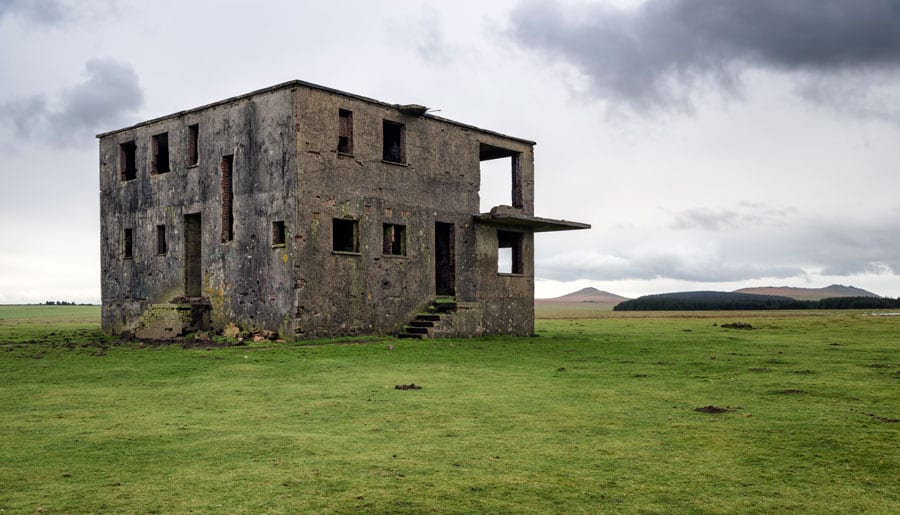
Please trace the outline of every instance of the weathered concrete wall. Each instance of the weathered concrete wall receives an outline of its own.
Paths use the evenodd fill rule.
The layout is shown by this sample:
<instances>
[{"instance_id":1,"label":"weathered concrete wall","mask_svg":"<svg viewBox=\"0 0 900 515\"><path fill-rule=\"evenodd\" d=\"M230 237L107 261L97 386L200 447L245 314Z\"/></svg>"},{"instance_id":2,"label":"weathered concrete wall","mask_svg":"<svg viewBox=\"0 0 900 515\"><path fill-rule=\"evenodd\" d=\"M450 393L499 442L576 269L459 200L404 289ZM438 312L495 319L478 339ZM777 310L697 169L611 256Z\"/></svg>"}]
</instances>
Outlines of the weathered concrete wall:
<instances>
[{"instance_id":1,"label":"weathered concrete wall","mask_svg":"<svg viewBox=\"0 0 900 515\"><path fill-rule=\"evenodd\" d=\"M141 313L151 304L165 303L185 294L184 214L200 213L202 225L202 295L212 303L211 321L215 328L233 320L248 328L279 328L292 307L290 265L284 250L271 248L271 221L281 220L295 212L295 159L289 91L279 90L202 110L169 117L102 137L100 142L102 317L104 330L115 334L137 327ZM228 243L222 243L222 201L220 164L224 155L234 155L234 239ZM151 174L152 135L168 131L170 172ZM130 141L136 144L136 178L122 181L119 144ZM196 166L188 161L188 126L195 124L199 125L198 158ZM167 249L163 255L156 252L156 225L165 225ZM124 229L129 228L133 235L133 258L124 257Z\"/></svg>"},{"instance_id":2,"label":"weathered concrete wall","mask_svg":"<svg viewBox=\"0 0 900 515\"><path fill-rule=\"evenodd\" d=\"M522 263L524 268L521 273L498 273L498 251L497 226L476 225L478 245L476 251L480 265L478 282L479 286L477 294L484 320L484 334L498 334L529 335L534 332L534 316L533 297L534 293L533 244L533 233L522 232Z\"/></svg>"},{"instance_id":3,"label":"weathered concrete wall","mask_svg":"<svg viewBox=\"0 0 900 515\"><path fill-rule=\"evenodd\" d=\"M523 214L533 214L533 144L432 117L406 114L396 107L339 92L299 84L274 88L103 135L100 142L103 328L115 334L139 328L141 315L151 304L164 304L185 295L185 215L201 215L201 296L209 300L211 327L219 330L231 321L246 330L268 329L290 338L393 333L435 297L435 223L453 224L455 294L462 307L446 335L529 334L533 331L533 236L525 232L522 247L523 270L518 274L497 274L497 228L472 222L479 208L480 152L486 145L518 156ZM222 157L233 154L233 240L223 242ZM405 159L400 164L383 161L383 120L405 125ZM358 231L357 252L333 251L333 222L335 218L354 220ZM151 174L152 135L168 131L171 172ZM383 253L384 223L405 226L405 255ZM133 180L120 179L120 143L135 141L137 172ZM352 112L352 152L338 153L339 109ZM198 165L188 164L189 125L199 125ZM165 224L168 248L164 254L156 253L155 226ZM284 222L285 244L273 245L273 222ZM133 233L133 257L123 257L124 229Z\"/></svg>"},{"instance_id":4,"label":"weathered concrete wall","mask_svg":"<svg viewBox=\"0 0 900 515\"><path fill-rule=\"evenodd\" d=\"M300 267L298 273L296 332L301 336L391 332L397 330L434 295L434 221L464 226L477 210L478 142L459 131L447 131L445 125L430 119L406 115L391 107L314 90L297 89L296 97L299 197L305 199L297 212L299 239L295 250ZM405 124L406 135L405 164L395 164L382 161L382 135L384 119ZM359 252L355 254L332 252L332 221L335 217L356 220L359 231ZM406 256L384 255L382 251L383 223L406 225ZM338 109L351 110L353 123L353 155L337 153ZM461 279L466 269L474 266L465 231L457 231L457 275Z\"/></svg>"},{"instance_id":5,"label":"weathered concrete wall","mask_svg":"<svg viewBox=\"0 0 900 515\"><path fill-rule=\"evenodd\" d=\"M455 232L456 297L463 302L476 302L484 291L491 294L490 311L507 310L527 304L528 315L497 325L486 319L465 326L484 327L492 334L517 323L529 326L514 333L530 333L533 329L533 287L526 277L518 287L515 280L500 282L496 277L496 253L477 254L478 236L471 216L479 211L479 147L484 142L520 153L526 211L533 209L533 162L531 145L466 129L435 118L406 115L395 108L316 90L298 89L295 93L299 179L298 237L293 248L298 263L297 274L295 333L300 337L395 332L435 295L435 222L454 224ZM402 123L406 131L406 160L402 165L382 160L383 120ZM359 224L359 254L332 253L332 219L353 219ZM382 228L384 223L404 224L407 229L407 256L387 256L382 254ZM337 152L339 110L352 111L353 133L353 155ZM483 245L497 245L494 237Z\"/></svg>"}]
</instances>

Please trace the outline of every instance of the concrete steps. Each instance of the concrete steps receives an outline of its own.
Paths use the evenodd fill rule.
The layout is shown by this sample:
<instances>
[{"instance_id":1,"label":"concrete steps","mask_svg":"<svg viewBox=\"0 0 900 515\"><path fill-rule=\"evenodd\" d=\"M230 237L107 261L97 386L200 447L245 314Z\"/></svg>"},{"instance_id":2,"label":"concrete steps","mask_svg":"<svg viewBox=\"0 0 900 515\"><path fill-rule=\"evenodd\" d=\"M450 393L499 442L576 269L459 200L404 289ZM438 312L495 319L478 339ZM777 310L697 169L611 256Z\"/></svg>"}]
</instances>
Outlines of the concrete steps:
<instances>
[{"instance_id":1,"label":"concrete steps","mask_svg":"<svg viewBox=\"0 0 900 515\"><path fill-rule=\"evenodd\" d=\"M456 312L457 304L454 298L450 297L438 297L429 304L426 308L426 312L420 313L401 330L397 335L398 338L403 338L420 339L433 337L434 328L439 326L444 318L451 315Z\"/></svg>"}]
</instances>

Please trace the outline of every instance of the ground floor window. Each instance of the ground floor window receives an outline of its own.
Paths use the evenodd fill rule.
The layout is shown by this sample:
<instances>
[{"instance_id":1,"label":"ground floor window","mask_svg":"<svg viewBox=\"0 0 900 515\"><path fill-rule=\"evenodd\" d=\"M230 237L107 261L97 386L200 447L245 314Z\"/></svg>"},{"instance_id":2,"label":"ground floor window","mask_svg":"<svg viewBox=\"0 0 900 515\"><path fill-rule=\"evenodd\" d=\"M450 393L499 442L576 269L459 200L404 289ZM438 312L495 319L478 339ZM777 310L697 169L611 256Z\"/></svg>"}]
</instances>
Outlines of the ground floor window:
<instances>
[{"instance_id":1,"label":"ground floor window","mask_svg":"<svg viewBox=\"0 0 900 515\"><path fill-rule=\"evenodd\" d=\"M498 273L505 274L524 274L524 266L522 256L523 233L509 231L497 230L498 246Z\"/></svg>"},{"instance_id":2,"label":"ground floor window","mask_svg":"<svg viewBox=\"0 0 900 515\"><path fill-rule=\"evenodd\" d=\"M359 253L359 236L358 221L350 219L341 219L335 218L333 221L333 251L338 252L344 252Z\"/></svg>"},{"instance_id":3,"label":"ground floor window","mask_svg":"<svg viewBox=\"0 0 900 515\"><path fill-rule=\"evenodd\" d=\"M166 225L156 225L156 245L157 255L166 255L168 250L167 246L166 229Z\"/></svg>"},{"instance_id":4,"label":"ground floor window","mask_svg":"<svg viewBox=\"0 0 900 515\"><path fill-rule=\"evenodd\" d=\"M406 256L406 225L392 224L385 223L383 226L383 254L388 255Z\"/></svg>"},{"instance_id":5,"label":"ground floor window","mask_svg":"<svg viewBox=\"0 0 900 515\"><path fill-rule=\"evenodd\" d=\"M284 246L286 243L286 239L285 226L284 221L273 221L272 226L272 246Z\"/></svg>"},{"instance_id":6,"label":"ground floor window","mask_svg":"<svg viewBox=\"0 0 900 515\"><path fill-rule=\"evenodd\" d=\"M123 257L127 259L133 258L133 228L125 228L123 236Z\"/></svg>"}]
</instances>

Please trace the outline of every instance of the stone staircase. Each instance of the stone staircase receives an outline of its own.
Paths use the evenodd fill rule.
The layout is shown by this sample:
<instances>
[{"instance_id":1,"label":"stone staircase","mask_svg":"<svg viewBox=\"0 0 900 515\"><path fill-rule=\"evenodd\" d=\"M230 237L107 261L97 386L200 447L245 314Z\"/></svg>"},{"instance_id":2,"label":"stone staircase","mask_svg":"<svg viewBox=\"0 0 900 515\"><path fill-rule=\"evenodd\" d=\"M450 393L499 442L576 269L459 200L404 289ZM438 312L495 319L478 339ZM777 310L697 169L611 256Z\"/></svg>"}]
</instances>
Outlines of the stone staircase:
<instances>
[{"instance_id":1,"label":"stone staircase","mask_svg":"<svg viewBox=\"0 0 900 515\"><path fill-rule=\"evenodd\" d=\"M417 314L415 318L406 325L398 334L398 338L411 338L418 339L434 337L435 329L440 326L445 319L457 311L457 304L454 297L436 297L426 308L424 312Z\"/></svg>"}]
</instances>

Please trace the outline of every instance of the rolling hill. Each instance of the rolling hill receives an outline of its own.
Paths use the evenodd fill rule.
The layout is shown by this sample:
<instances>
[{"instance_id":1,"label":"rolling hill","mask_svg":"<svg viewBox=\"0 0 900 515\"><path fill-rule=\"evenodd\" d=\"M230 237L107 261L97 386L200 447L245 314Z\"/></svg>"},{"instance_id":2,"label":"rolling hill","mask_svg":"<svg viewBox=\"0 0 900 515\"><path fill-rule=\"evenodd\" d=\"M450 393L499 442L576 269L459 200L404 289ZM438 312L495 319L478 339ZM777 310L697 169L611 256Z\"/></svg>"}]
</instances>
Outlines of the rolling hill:
<instances>
[{"instance_id":1,"label":"rolling hill","mask_svg":"<svg viewBox=\"0 0 900 515\"><path fill-rule=\"evenodd\" d=\"M542 312L564 310L582 312L587 311L610 310L616 305L623 301L628 300L628 298L594 288L589 287L559 297L544 299L535 299L535 309Z\"/></svg>"},{"instance_id":2,"label":"rolling hill","mask_svg":"<svg viewBox=\"0 0 900 515\"><path fill-rule=\"evenodd\" d=\"M588 287L559 297L544 299L534 299L538 302L552 303L565 302L584 302L610 304L615 304L629 299L609 292L599 290L592 287Z\"/></svg>"},{"instance_id":3,"label":"rolling hill","mask_svg":"<svg viewBox=\"0 0 900 515\"><path fill-rule=\"evenodd\" d=\"M821 288L804 288L781 286L783 287L764 287L744 288L733 291L736 293L744 293L762 295L784 296L799 300L819 300L824 298L845 297L880 297L880 296L866 290L850 286L834 284L827 287Z\"/></svg>"}]
</instances>

